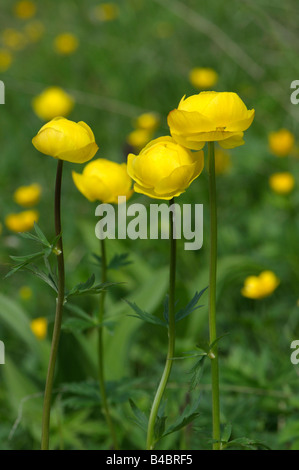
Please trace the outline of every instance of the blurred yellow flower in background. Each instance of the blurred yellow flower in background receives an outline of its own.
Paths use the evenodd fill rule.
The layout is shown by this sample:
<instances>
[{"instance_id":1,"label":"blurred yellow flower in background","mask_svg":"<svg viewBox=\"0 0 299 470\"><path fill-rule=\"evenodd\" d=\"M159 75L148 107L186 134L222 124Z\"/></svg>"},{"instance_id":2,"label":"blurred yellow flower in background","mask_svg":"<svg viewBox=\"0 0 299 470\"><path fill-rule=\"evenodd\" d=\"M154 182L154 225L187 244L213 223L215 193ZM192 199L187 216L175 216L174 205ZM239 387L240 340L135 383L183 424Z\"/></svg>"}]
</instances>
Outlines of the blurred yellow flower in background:
<instances>
[{"instance_id":1,"label":"blurred yellow flower in background","mask_svg":"<svg viewBox=\"0 0 299 470\"><path fill-rule=\"evenodd\" d=\"M40 201L41 191L41 187L38 183L33 183L33 184L26 186L22 186L17 189L14 193L13 197L15 202L20 205L24 207L31 207L35 205Z\"/></svg>"},{"instance_id":2,"label":"blurred yellow flower in background","mask_svg":"<svg viewBox=\"0 0 299 470\"><path fill-rule=\"evenodd\" d=\"M293 134L288 130L283 128L277 131L269 133L268 140L270 151L275 155L279 157L285 157L290 154L294 147L295 142L295 138Z\"/></svg>"},{"instance_id":3,"label":"blurred yellow flower in background","mask_svg":"<svg viewBox=\"0 0 299 470\"><path fill-rule=\"evenodd\" d=\"M91 202L98 200L104 203L118 203L118 196L126 196L127 200L130 198L133 193L132 186L132 181L127 172L127 166L125 163L121 164L104 159L97 159L87 164L84 169L82 175L75 172L72 173L74 183L79 191Z\"/></svg>"},{"instance_id":4,"label":"blurred yellow flower in background","mask_svg":"<svg viewBox=\"0 0 299 470\"><path fill-rule=\"evenodd\" d=\"M12 28L7 28L2 31L1 36L2 41L4 45L5 46L10 49L16 51L21 50L25 47L27 43L27 39L23 33Z\"/></svg>"},{"instance_id":5,"label":"blurred yellow flower in background","mask_svg":"<svg viewBox=\"0 0 299 470\"><path fill-rule=\"evenodd\" d=\"M177 108L170 112L168 116L168 123L170 130L172 136L176 142L190 149L198 150L202 148L206 142L217 141L222 148L233 148L244 144L243 138L244 132L251 124L254 118L255 110L248 110L243 102L236 93L228 92L219 92L209 91L193 95L185 99L185 95L181 100Z\"/></svg>"},{"instance_id":6,"label":"blurred yellow flower in background","mask_svg":"<svg viewBox=\"0 0 299 470\"><path fill-rule=\"evenodd\" d=\"M28 286L22 286L19 290L19 294L22 300L26 301L32 298L33 294L32 289Z\"/></svg>"},{"instance_id":7,"label":"blurred yellow flower in background","mask_svg":"<svg viewBox=\"0 0 299 470\"><path fill-rule=\"evenodd\" d=\"M44 25L41 21L37 20L27 23L24 27L24 31L28 39L33 43L39 41L39 39L43 36L45 29Z\"/></svg>"},{"instance_id":8,"label":"blurred yellow flower in background","mask_svg":"<svg viewBox=\"0 0 299 470\"><path fill-rule=\"evenodd\" d=\"M186 190L192 182L202 172L204 165L204 157L203 152L192 152L176 143L170 136L164 136L152 141L141 151L139 155L128 154L128 173L135 182L134 189L136 192L141 193L153 198L168 200L175 196L178 196Z\"/></svg>"},{"instance_id":9,"label":"blurred yellow flower in background","mask_svg":"<svg viewBox=\"0 0 299 470\"><path fill-rule=\"evenodd\" d=\"M262 271L259 276L250 276L246 278L244 282L244 286L241 291L242 295L248 298L255 299L260 299L271 295L278 286L280 282L276 275L271 271Z\"/></svg>"},{"instance_id":10,"label":"blurred yellow flower in background","mask_svg":"<svg viewBox=\"0 0 299 470\"><path fill-rule=\"evenodd\" d=\"M295 180L292 174L288 172L281 172L279 173L275 173L270 176L269 180L269 184L272 190L277 193L280 194L286 194L290 193L293 189L295 185Z\"/></svg>"},{"instance_id":11,"label":"blurred yellow flower in background","mask_svg":"<svg viewBox=\"0 0 299 470\"><path fill-rule=\"evenodd\" d=\"M150 112L146 113L144 113L138 116L134 123L136 128L141 129L143 129L149 131L155 131L159 124L159 118L156 113Z\"/></svg>"},{"instance_id":12,"label":"blurred yellow flower in background","mask_svg":"<svg viewBox=\"0 0 299 470\"><path fill-rule=\"evenodd\" d=\"M231 167L231 158L229 153L221 149L217 148L215 150L215 170L216 174L224 174L228 172Z\"/></svg>"},{"instance_id":13,"label":"blurred yellow flower in background","mask_svg":"<svg viewBox=\"0 0 299 470\"><path fill-rule=\"evenodd\" d=\"M0 49L0 72L4 72L10 68L11 64L13 59L11 54L8 50L2 49Z\"/></svg>"},{"instance_id":14,"label":"blurred yellow flower in background","mask_svg":"<svg viewBox=\"0 0 299 470\"><path fill-rule=\"evenodd\" d=\"M33 227L35 222L37 222L39 218L39 213L34 210L30 210L17 213L12 213L6 216L5 220L5 224L10 231L17 232L21 232L30 231Z\"/></svg>"},{"instance_id":15,"label":"blurred yellow flower in background","mask_svg":"<svg viewBox=\"0 0 299 470\"><path fill-rule=\"evenodd\" d=\"M35 97L32 101L32 106L34 111L39 118L47 121L59 116L65 117L69 115L72 110L74 106L74 99L60 87L56 87L52 86L45 89L42 93Z\"/></svg>"},{"instance_id":16,"label":"blurred yellow flower in background","mask_svg":"<svg viewBox=\"0 0 299 470\"><path fill-rule=\"evenodd\" d=\"M42 153L59 159L75 163L84 163L92 159L96 153L98 149L93 132L87 124L81 121L77 123L66 119L62 117L57 117L52 120L43 126L32 140L34 147Z\"/></svg>"},{"instance_id":17,"label":"blurred yellow flower in background","mask_svg":"<svg viewBox=\"0 0 299 470\"><path fill-rule=\"evenodd\" d=\"M218 81L218 77L219 78L217 73L214 69L210 68L206 68L196 67L191 70L189 74L189 79L191 83L195 88L202 89L209 89L213 87Z\"/></svg>"},{"instance_id":18,"label":"blurred yellow flower in background","mask_svg":"<svg viewBox=\"0 0 299 470\"><path fill-rule=\"evenodd\" d=\"M29 0L20 0L15 4L13 9L15 16L16 16L21 19L28 19L32 17L36 14L36 7L35 3Z\"/></svg>"},{"instance_id":19,"label":"blurred yellow flower in background","mask_svg":"<svg viewBox=\"0 0 299 470\"><path fill-rule=\"evenodd\" d=\"M30 327L33 333L37 338L41 340L45 339L47 334L48 322L46 318L44 317L40 317L35 319L30 322Z\"/></svg>"},{"instance_id":20,"label":"blurred yellow flower in background","mask_svg":"<svg viewBox=\"0 0 299 470\"><path fill-rule=\"evenodd\" d=\"M56 52L62 55L69 55L75 52L79 46L79 42L77 38L74 34L70 33L63 33L55 37L54 44L54 45Z\"/></svg>"},{"instance_id":21,"label":"blurred yellow flower in background","mask_svg":"<svg viewBox=\"0 0 299 470\"><path fill-rule=\"evenodd\" d=\"M111 2L107 3L103 3L95 6L93 10L93 17L98 20L101 21L111 21L116 19L119 15L119 8L115 3Z\"/></svg>"},{"instance_id":22,"label":"blurred yellow flower in background","mask_svg":"<svg viewBox=\"0 0 299 470\"><path fill-rule=\"evenodd\" d=\"M127 143L137 150L141 149L151 140L152 136L152 132L149 131L145 129L135 129L135 130L129 133L127 137Z\"/></svg>"}]
</instances>

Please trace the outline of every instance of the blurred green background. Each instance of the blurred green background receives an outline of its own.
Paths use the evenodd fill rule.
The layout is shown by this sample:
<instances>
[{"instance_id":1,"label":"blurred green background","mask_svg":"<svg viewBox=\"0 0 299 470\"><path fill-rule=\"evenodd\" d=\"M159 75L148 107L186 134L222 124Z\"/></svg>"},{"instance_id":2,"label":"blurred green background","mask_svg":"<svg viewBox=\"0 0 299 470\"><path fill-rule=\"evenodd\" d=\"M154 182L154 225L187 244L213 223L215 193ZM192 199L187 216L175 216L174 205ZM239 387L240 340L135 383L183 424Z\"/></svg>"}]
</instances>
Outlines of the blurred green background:
<instances>
[{"instance_id":1,"label":"blurred green background","mask_svg":"<svg viewBox=\"0 0 299 470\"><path fill-rule=\"evenodd\" d=\"M32 18L22 19L14 14L15 1L5 0L0 7L0 47L12 55L12 63L0 76L6 87L6 103L1 108L0 146L0 221L3 225L0 247L0 338L6 345L6 364L0 366L0 449L39 449L42 399L54 317L55 297L49 287L26 271L4 280L11 263L10 256L33 252L32 243L9 231L4 222L7 215L21 210L12 199L17 187L37 182L42 188L39 225L49 238L53 237L53 195L56 164L54 160L37 152L30 141L44 123L33 113L32 98L49 86L60 86L75 98L75 105L69 119L88 122L99 146L98 156L120 162L126 161L128 151L127 136L134 128L134 121L142 112L151 111L159 114L160 124L154 136L169 134L166 119L169 111L176 107L182 96L200 92L190 83L189 74L194 67L212 67L220 76L214 90L237 92L249 108L256 108L256 118L245 136L245 145L230 151L231 166L218 177L219 260L218 265L218 334L229 333L220 341L221 393L221 422L232 424L232 439L247 437L255 449L262 443L274 449L299 449L299 369L290 362L290 341L299 338L298 282L299 278L298 222L299 190L297 149L285 158L276 157L268 147L268 134L281 128L288 128L296 137L299 117L299 109L290 103L290 83L298 77L298 1L228 1L164 0L118 0L115 18L107 21L94 14L100 2L89 0L35 1L36 13ZM110 280L124 283L108 291L107 314L111 322L105 336L107 385L122 449L144 449L145 434L136 425L128 402L129 396L147 414L165 361L167 336L165 329L133 319L124 298L132 300L145 310L161 317L168 286L168 243L164 240L110 240L107 244L109 260L116 253L129 252L132 263L109 273ZM96 331L70 328L62 332L57 369L51 426L51 449L107 449L110 444L97 390ZM199 399L198 416L194 424L162 440L157 447L163 449L203 449L211 447L211 393L209 365L206 360L199 381L190 389L195 358L175 361L167 394L166 411L172 424L188 403ZM94 272L100 281L100 268L93 265L91 253L99 253L99 243L94 234L96 206L83 198L72 183L71 170L82 171L78 165L66 164L64 168L62 210L68 287L85 280ZM178 308L183 306L208 283L209 223L207 172L202 174L176 202L204 203L204 245L198 252L183 251L183 240L178 243L177 292ZM202 307L177 325L177 356L194 349L201 339L207 339L207 293L201 299ZM273 270L280 280L280 285L270 297L258 300L244 298L240 292L246 276L259 274L262 270ZM271 190L268 180L272 172L292 172L296 182L291 194L281 195ZM78 49L68 56L58 54L53 45L56 36L68 31L78 38ZM30 330L30 320L45 316L49 324L47 337L40 341ZM74 303L88 313L97 312L98 298L85 296ZM26 25L33 21L40 22L42 34L33 42L26 39ZM15 47L5 45L5 32L8 28L23 34ZM136 194L130 201L150 205L150 199ZM33 293L25 298L19 291L27 285ZM66 306L65 318L72 314Z\"/></svg>"}]
</instances>

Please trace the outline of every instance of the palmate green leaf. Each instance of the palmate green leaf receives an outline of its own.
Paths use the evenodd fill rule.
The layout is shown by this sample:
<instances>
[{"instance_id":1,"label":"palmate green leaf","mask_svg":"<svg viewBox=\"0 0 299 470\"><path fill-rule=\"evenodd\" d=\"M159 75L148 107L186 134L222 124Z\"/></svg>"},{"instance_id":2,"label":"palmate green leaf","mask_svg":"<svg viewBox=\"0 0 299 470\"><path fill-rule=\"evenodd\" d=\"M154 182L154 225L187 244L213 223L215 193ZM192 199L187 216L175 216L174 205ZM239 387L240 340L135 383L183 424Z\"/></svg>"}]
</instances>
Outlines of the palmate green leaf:
<instances>
[{"instance_id":1,"label":"palmate green leaf","mask_svg":"<svg viewBox=\"0 0 299 470\"><path fill-rule=\"evenodd\" d=\"M167 326L166 322L153 315L146 312L140 309L136 304L125 299L124 298L125 301L131 308L135 313L135 315L129 315L127 316L135 317L148 323L149 323L165 327Z\"/></svg>"},{"instance_id":2,"label":"palmate green leaf","mask_svg":"<svg viewBox=\"0 0 299 470\"><path fill-rule=\"evenodd\" d=\"M183 412L178 418L175 422L174 424L167 428L165 432L162 437L164 437L178 431L186 426L195 420L199 415L197 411L199 406L199 400L198 400L193 403L193 405L187 405Z\"/></svg>"},{"instance_id":3,"label":"palmate green leaf","mask_svg":"<svg viewBox=\"0 0 299 470\"><path fill-rule=\"evenodd\" d=\"M126 266L132 264L132 263L133 262L128 259L129 255L129 253L123 253L121 254L115 254L111 261L110 261L108 265L108 269L112 269L116 270L120 268L121 267Z\"/></svg>"},{"instance_id":4,"label":"palmate green leaf","mask_svg":"<svg viewBox=\"0 0 299 470\"><path fill-rule=\"evenodd\" d=\"M25 268L31 263L40 259L44 256L44 252L42 251L43 252L38 252L33 254L21 256L11 256L11 258L15 261L21 261L13 267L4 277L5 279L9 277L19 271Z\"/></svg>"},{"instance_id":5,"label":"palmate green leaf","mask_svg":"<svg viewBox=\"0 0 299 470\"><path fill-rule=\"evenodd\" d=\"M206 291L207 287L198 292L196 292L193 297L191 301L189 302L185 308L181 309L176 313L175 317L175 321L178 322L189 315L194 311L197 309L202 307L202 305L197 305L198 302L201 297L205 291Z\"/></svg>"},{"instance_id":6,"label":"palmate green leaf","mask_svg":"<svg viewBox=\"0 0 299 470\"><path fill-rule=\"evenodd\" d=\"M132 410L136 419L136 420L133 421L144 431L147 432L148 423L148 419L146 415L139 409L132 399L129 399L129 402Z\"/></svg>"},{"instance_id":7,"label":"palmate green leaf","mask_svg":"<svg viewBox=\"0 0 299 470\"><path fill-rule=\"evenodd\" d=\"M70 297L89 294L97 294L109 287L110 287L117 284L115 283L108 283L108 282L95 285L94 284L95 280L95 276L93 273L92 276L84 283L80 283L78 284L73 288L69 291L66 292L65 297L65 301L67 301Z\"/></svg>"}]
</instances>

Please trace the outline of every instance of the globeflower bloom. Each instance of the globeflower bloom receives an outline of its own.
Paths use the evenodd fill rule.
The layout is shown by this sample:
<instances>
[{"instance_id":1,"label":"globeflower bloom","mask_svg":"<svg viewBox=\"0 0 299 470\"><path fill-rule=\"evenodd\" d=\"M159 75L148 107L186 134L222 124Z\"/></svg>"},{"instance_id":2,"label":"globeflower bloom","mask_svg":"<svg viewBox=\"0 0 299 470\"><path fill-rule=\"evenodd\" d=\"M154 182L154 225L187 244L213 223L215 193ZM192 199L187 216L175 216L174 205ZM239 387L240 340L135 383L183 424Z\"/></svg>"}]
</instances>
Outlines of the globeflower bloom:
<instances>
[{"instance_id":1,"label":"globeflower bloom","mask_svg":"<svg viewBox=\"0 0 299 470\"><path fill-rule=\"evenodd\" d=\"M279 157L285 157L290 154L293 149L295 141L294 135L290 131L283 128L277 131L269 133L268 140L270 151L275 155Z\"/></svg>"},{"instance_id":2,"label":"globeflower bloom","mask_svg":"<svg viewBox=\"0 0 299 470\"><path fill-rule=\"evenodd\" d=\"M59 159L75 163L84 163L92 159L96 153L98 149L93 132L87 124L81 121L77 123L66 119L62 117L57 117L52 120L43 126L38 133L32 140L32 142L36 149L42 153Z\"/></svg>"},{"instance_id":3,"label":"globeflower bloom","mask_svg":"<svg viewBox=\"0 0 299 470\"><path fill-rule=\"evenodd\" d=\"M141 151L139 155L128 154L128 173L135 182L134 189L137 193L141 193L153 198L169 200L175 196L178 196L186 190L192 182L202 172L204 165L204 159L203 152L197 152L193 153L175 142L171 137L165 136L152 141Z\"/></svg>"},{"instance_id":4,"label":"globeflower bloom","mask_svg":"<svg viewBox=\"0 0 299 470\"><path fill-rule=\"evenodd\" d=\"M24 28L24 32L26 36L29 40L30 42L34 43L40 40L40 39L43 35L45 31L45 29L44 25L41 21L37 20L33 20L25 25Z\"/></svg>"},{"instance_id":5,"label":"globeflower bloom","mask_svg":"<svg viewBox=\"0 0 299 470\"><path fill-rule=\"evenodd\" d=\"M127 139L126 139L128 144L132 146L134 149L139 150L141 149L151 140L152 136L152 132L146 129L142 129L140 128L141 129L136 129L128 134Z\"/></svg>"},{"instance_id":6,"label":"globeflower bloom","mask_svg":"<svg viewBox=\"0 0 299 470\"><path fill-rule=\"evenodd\" d=\"M143 129L149 131L155 131L159 124L159 119L158 117L155 113L151 112L147 112L149 113L144 113L138 116L138 117L135 122L135 126L139 129Z\"/></svg>"},{"instance_id":7,"label":"globeflower bloom","mask_svg":"<svg viewBox=\"0 0 299 470\"><path fill-rule=\"evenodd\" d=\"M35 183L27 186L22 186L18 188L15 192L13 197L15 202L20 205L24 207L31 207L35 205L39 202L41 194L41 186Z\"/></svg>"},{"instance_id":8,"label":"globeflower bloom","mask_svg":"<svg viewBox=\"0 0 299 470\"><path fill-rule=\"evenodd\" d=\"M15 214L9 214L5 219L5 224L10 231L17 232L21 232L30 231L34 227L34 223L38 221L39 217L39 213L34 210L25 211Z\"/></svg>"},{"instance_id":9,"label":"globeflower bloom","mask_svg":"<svg viewBox=\"0 0 299 470\"><path fill-rule=\"evenodd\" d=\"M60 87L48 87L40 94L33 99L32 104L33 109L37 116L41 119L47 121L59 116L65 117L69 115L73 108L74 104L74 99Z\"/></svg>"},{"instance_id":10,"label":"globeflower bloom","mask_svg":"<svg viewBox=\"0 0 299 470\"><path fill-rule=\"evenodd\" d=\"M36 7L35 3L29 0L20 0L15 4L14 9L14 13L18 18L26 20L34 16L36 12Z\"/></svg>"},{"instance_id":11,"label":"globeflower bloom","mask_svg":"<svg viewBox=\"0 0 299 470\"><path fill-rule=\"evenodd\" d=\"M176 142L190 149L199 150L208 142L216 141L224 148L233 148L244 144L243 138L244 132L251 124L254 118L255 110L248 110L243 102L236 93L228 92L219 92L209 91L193 95L185 99L185 95L181 100L177 108L170 112L168 116L168 123L170 130L172 136Z\"/></svg>"},{"instance_id":12,"label":"globeflower bloom","mask_svg":"<svg viewBox=\"0 0 299 470\"><path fill-rule=\"evenodd\" d=\"M21 32L15 29L11 28L5 28L1 34L1 38L4 45L5 46L10 49L14 51L18 51L23 49L26 45L27 44L27 40L24 34Z\"/></svg>"},{"instance_id":13,"label":"globeflower bloom","mask_svg":"<svg viewBox=\"0 0 299 470\"><path fill-rule=\"evenodd\" d=\"M40 317L35 319L30 322L30 326L31 330L36 337L41 340L45 339L47 334L48 321L47 320L45 317Z\"/></svg>"},{"instance_id":14,"label":"globeflower bloom","mask_svg":"<svg viewBox=\"0 0 299 470\"><path fill-rule=\"evenodd\" d=\"M269 180L269 184L272 190L277 193L282 195L290 193L293 189L295 185L295 180L292 174L288 172L283 172L279 173L275 173L270 176Z\"/></svg>"},{"instance_id":15,"label":"globeflower bloom","mask_svg":"<svg viewBox=\"0 0 299 470\"><path fill-rule=\"evenodd\" d=\"M119 15L119 9L117 5L114 3L111 2L107 3L101 3L101 4L94 7L93 14L94 18L98 20L103 22L112 21L116 19Z\"/></svg>"},{"instance_id":16,"label":"globeflower bloom","mask_svg":"<svg viewBox=\"0 0 299 470\"><path fill-rule=\"evenodd\" d=\"M264 271L258 276L250 276L245 279L244 286L241 291L242 295L248 298L255 299L260 299L268 296L272 294L279 284L279 280L275 274L271 271Z\"/></svg>"},{"instance_id":17,"label":"globeflower bloom","mask_svg":"<svg viewBox=\"0 0 299 470\"><path fill-rule=\"evenodd\" d=\"M54 47L57 53L61 54L62 55L69 55L75 52L79 46L79 42L77 38L74 34L70 33L62 33L55 38L54 43Z\"/></svg>"},{"instance_id":18,"label":"globeflower bloom","mask_svg":"<svg viewBox=\"0 0 299 470\"><path fill-rule=\"evenodd\" d=\"M191 83L195 88L202 89L209 89L211 88L217 83L218 79L218 75L216 71L211 68L206 68L196 67L191 70L189 75L189 79Z\"/></svg>"},{"instance_id":19,"label":"globeflower bloom","mask_svg":"<svg viewBox=\"0 0 299 470\"><path fill-rule=\"evenodd\" d=\"M91 202L98 200L104 203L118 203L118 196L125 196L128 200L131 196L133 192L132 188L132 181L127 172L127 166L125 163L121 164L104 159L97 159L87 164L84 169L82 175L75 172L72 173L74 183L79 191Z\"/></svg>"}]
</instances>

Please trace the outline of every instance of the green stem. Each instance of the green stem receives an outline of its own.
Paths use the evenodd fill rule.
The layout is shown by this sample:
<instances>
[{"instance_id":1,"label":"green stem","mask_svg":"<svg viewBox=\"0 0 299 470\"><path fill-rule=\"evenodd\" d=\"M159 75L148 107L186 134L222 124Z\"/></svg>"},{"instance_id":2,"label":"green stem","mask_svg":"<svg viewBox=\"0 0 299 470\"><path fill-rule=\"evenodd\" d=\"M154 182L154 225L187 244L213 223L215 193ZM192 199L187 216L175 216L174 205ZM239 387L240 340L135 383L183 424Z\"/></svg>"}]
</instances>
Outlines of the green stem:
<instances>
[{"instance_id":1,"label":"green stem","mask_svg":"<svg viewBox=\"0 0 299 470\"><path fill-rule=\"evenodd\" d=\"M209 291L209 320L210 344L214 342L217 338L216 323L216 280L217 258L217 210L216 187L215 165L214 142L208 142L209 173L210 207L210 268ZM212 349L210 359L211 357L212 401L213 425L213 450L220 450L221 446L220 441L220 416L219 393L219 376L218 353L218 346L216 345Z\"/></svg>"},{"instance_id":2,"label":"green stem","mask_svg":"<svg viewBox=\"0 0 299 470\"><path fill-rule=\"evenodd\" d=\"M41 450L48 450L49 446L49 431L50 419L51 401L53 385L53 381L60 334L65 291L65 284L64 261L62 235L57 242L58 290L56 304L56 309L54 326L51 349L46 382L44 397L42 425L42 431ZM61 187L62 179L63 161L58 160L57 167L55 190L54 214L55 220L55 234L57 235L61 234Z\"/></svg>"},{"instance_id":3,"label":"green stem","mask_svg":"<svg viewBox=\"0 0 299 470\"><path fill-rule=\"evenodd\" d=\"M115 431L112 419L110 414L106 392L105 382L104 375L104 358L103 335L103 327L102 325L104 316L105 298L106 294L105 290L103 290L100 297L99 322L100 325L98 329L98 358L99 362L98 365L99 371L98 371L100 394L101 394L102 404L106 421L110 432L113 443L114 450L119 450ZM101 238L102 273L102 283L105 283L107 280L107 261L105 245L105 240Z\"/></svg>"},{"instance_id":4,"label":"green stem","mask_svg":"<svg viewBox=\"0 0 299 470\"><path fill-rule=\"evenodd\" d=\"M175 346L175 285L176 263L176 240L174 237L174 214L170 211L169 217L170 231L170 259L169 282L169 305L168 318L169 316L168 325L168 349L166 361L163 373L154 399L149 419L147 435L147 450L153 450L155 443L155 425L160 405L170 374L172 366ZM170 199L170 206L174 203L174 199Z\"/></svg>"}]
</instances>

